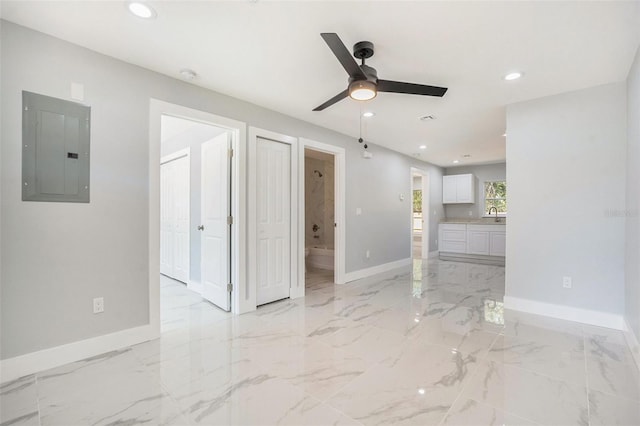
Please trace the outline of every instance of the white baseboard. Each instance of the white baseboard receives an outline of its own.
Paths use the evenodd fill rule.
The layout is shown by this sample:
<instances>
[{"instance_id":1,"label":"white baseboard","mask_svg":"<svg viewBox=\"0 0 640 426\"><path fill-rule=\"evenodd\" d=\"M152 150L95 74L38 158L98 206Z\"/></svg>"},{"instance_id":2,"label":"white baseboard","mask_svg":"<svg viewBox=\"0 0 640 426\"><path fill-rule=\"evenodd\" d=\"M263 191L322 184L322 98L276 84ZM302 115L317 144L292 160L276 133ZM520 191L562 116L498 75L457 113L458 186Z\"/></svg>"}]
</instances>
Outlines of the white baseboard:
<instances>
[{"instance_id":1,"label":"white baseboard","mask_svg":"<svg viewBox=\"0 0 640 426\"><path fill-rule=\"evenodd\" d=\"M624 318L624 333L626 341L632 353L636 365L640 370L640 343L637 336L636 336L626 320Z\"/></svg>"},{"instance_id":2,"label":"white baseboard","mask_svg":"<svg viewBox=\"0 0 640 426\"><path fill-rule=\"evenodd\" d=\"M202 294L203 290L203 286L201 282L193 280L189 280L189 283L187 284L187 288L199 294Z\"/></svg>"},{"instance_id":3,"label":"white baseboard","mask_svg":"<svg viewBox=\"0 0 640 426\"><path fill-rule=\"evenodd\" d=\"M504 296L504 308L519 311L561 319L619 330L624 330L624 321L623 316L609 313L578 308L562 305L552 304L509 296Z\"/></svg>"},{"instance_id":4,"label":"white baseboard","mask_svg":"<svg viewBox=\"0 0 640 426\"><path fill-rule=\"evenodd\" d=\"M25 376L101 354L157 338L160 336L159 330L154 330L151 325L145 325L79 341L11 358L0 360L0 384L9 381Z\"/></svg>"},{"instance_id":5,"label":"white baseboard","mask_svg":"<svg viewBox=\"0 0 640 426\"><path fill-rule=\"evenodd\" d=\"M349 282L372 276L378 274L386 272L395 269L408 266L412 264L412 258L407 258L396 261L383 264L368 268L355 271L349 272L345 274L345 281Z\"/></svg>"}]
</instances>

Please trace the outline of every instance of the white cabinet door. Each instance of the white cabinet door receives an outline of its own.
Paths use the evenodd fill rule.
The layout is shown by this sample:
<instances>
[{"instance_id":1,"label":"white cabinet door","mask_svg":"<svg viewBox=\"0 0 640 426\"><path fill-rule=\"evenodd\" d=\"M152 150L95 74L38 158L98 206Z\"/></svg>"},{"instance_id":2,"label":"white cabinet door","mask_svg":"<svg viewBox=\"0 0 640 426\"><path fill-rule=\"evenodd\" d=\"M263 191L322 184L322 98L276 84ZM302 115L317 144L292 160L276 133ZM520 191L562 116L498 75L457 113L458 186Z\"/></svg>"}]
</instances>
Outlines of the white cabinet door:
<instances>
[{"instance_id":1,"label":"white cabinet door","mask_svg":"<svg viewBox=\"0 0 640 426\"><path fill-rule=\"evenodd\" d=\"M473 175L469 174L462 175L457 175L456 185L457 203L474 203L475 196L474 185L474 180Z\"/></svg>"},{"instance_id":2,"label":"white cabinet door","mask_svg":"<svg viewBox=\"0 0 640 426\"><path fill-rule=\"evenodd\" d=\"M490 233L487 231L481 231L469 230L467 233L467 253L472 254L489 255L489 244L490 246L489 235Z\"/></svg>"},{"instance_id":3,"label":"white cabinet door","mask_svg":"<svg viewBox=\"0 0 640 426\"><path fill-rule=\"evenodd\" d=\"M471 174L463 174L461 175L455 175L443 176L443 204L468 203L475 203L475 177Z\"/></svg>"},{"instance_id":4,"label":"white cabinet door","mask_svg":"<svg viewBox=\"0 0 640 426\"><path fill-rule=\"evenodd\" d=\"M467 248L467 239L466 224L440 224L439 229L440 251L444 252L459 253L465 253Z\"/></svg>"},{"instance_id":5,"label":"white cabinet door","mask_svg":"<svg viewBox=\"0 0 640 426\"><path fill-rule=\"evenodd\" d=\"M443 203L457 203L457 176L443 176Z\"/></svg>"},{"instance_id":6,"label":"white cabinet door","mask_svg":"<svg viewBox=\"0 0 640 426\"><path fill-rule=\"evenodd\" d=\"M502 232L490 232L490 255L495 256L505 256L506 252L506 233Z\"/></svg>"}]
</instances>

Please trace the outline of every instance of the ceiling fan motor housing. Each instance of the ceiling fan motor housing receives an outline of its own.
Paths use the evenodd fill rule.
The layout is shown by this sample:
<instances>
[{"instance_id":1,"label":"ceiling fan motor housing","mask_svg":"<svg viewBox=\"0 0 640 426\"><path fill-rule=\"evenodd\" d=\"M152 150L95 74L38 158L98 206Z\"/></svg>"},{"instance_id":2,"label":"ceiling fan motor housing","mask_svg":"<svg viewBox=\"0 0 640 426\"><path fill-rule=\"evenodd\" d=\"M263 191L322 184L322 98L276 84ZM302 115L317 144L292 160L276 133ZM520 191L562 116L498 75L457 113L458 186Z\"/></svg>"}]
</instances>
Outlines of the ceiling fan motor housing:
<instances>
[{"instance_id":1,"label":"ceiling fan motor housing","mask_svg":"<svg viewBox=\"0 0 640 426\"><path fill-rule=\"evenodd\" d=\"M376 84L378 79L377 76L377 70L374 68L367 65L361 65L360 67L366 76L366 81L369 81L375 84ZM350 84L354 82L355 81L364 81L364 80L351 77L349 77L349 82Z\"/></svg>"},{"instance_id":2,"label":"ceiling fan motor housing","mask_svg":"<svg viewBox=\"0 0 640 426\"><path fill-rule=\"evenodd\" d=\"M362 59L366 59L371 57L374 53L374 43L367 41L361 41L353 45L353 54L355 58Z\"/></svg>"}]
</instances>

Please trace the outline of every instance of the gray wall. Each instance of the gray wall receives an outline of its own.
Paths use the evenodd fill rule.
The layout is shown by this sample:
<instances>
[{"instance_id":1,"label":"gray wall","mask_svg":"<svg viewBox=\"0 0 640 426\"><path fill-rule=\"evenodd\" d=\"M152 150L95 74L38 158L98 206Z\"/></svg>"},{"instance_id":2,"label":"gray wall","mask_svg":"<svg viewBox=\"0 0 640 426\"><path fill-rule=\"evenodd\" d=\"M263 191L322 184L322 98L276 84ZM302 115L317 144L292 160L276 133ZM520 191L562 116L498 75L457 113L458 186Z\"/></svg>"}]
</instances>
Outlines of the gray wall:
<instances>
[{"instance_id":1,"label":"gray wall","mask_svg":"<svg viewBox=\"0 0 640 426\"><path fill-rule=\"evenodd\" d=\"M190 281L200 281L201 275L201 232L196 227L201 224L201 144L225 132L225 130L214 126L206 125L202 124L191 128L185 132L174 136L161 142L161 158L175 152L186 148L190 148L190 239Z\"/></svg>"},{"instance_id":2,"label":"gray wall","mask_svg":"<svg viewBox=\"0 0 640 426\"><path fill-rule=\"evenodd\" d=\"M626 206L626 245L625 252L626 256L625 275L625 317L637 339L640 339L640 49L636 56L627 81L627 131L628 143L627 147Z\"/></svg>"},{"instance_id":3,"label":"gray wall","mask_svg":"<svg viewBox=\"0 0 640 426\"><path fill-rule=\"evenodd\" d=\"M346 149L346 268L348 272L410 257L410 166L429 171L431 179L432 240L429 247L434 247L438 220L442 217L441 190L442 169L376 146L370 147L375 157L369 161L361 157L361 148L355 139L275 112L134 66L2 20L1 30L2 186L1 214L2 250L0 296L1 323L0 358L7 358L148 323L148 287L149 99L154 98L242 121L252 126L341 146ZM91 153L91 204L80 204L22 202L20 177L21 91L25 90L69 100L71 81L84 84L86 104L92 106ZM105 313L92 315L92 297L105 297ZM363 208L363 215L355 217L356 206ZM363 258L366 249L371 249L371 259ZM398 201L399 192L405 195L405 202Z\"/></svg>"},{"instance_id":4,"label":"gray wall","mask_svg":"<svg viewBox=\"0 0 640 426\"><path fill-rule=\"evenodd\" d=\"M610 213L625 208L626 88L624 83L616 83L512 105L507 108L507 180L509 187L509 219L507 237L506 296L621 315L624 308L624 271L625 219ZM562 276L573 276L573 289L565 289L562 285Z\"/></svg>"},{"instance_id":5,"label":"gray wall","mask_svg":"<svg viewBox=\"0 0 640 426\"><path fill-rule=\"evenodd\" d=\"M445 205L445 213L447 218L454 218L475 219L483 217L484 213L484 183L487 181L502 181L506 180L506 163L470 166L453 167L445 169L445 175L470 174L474 174L476 179L475 196L476 201L475 204L449 204ZM509 188L507 183L507 194Z\"/></svg>"}]
</instances>

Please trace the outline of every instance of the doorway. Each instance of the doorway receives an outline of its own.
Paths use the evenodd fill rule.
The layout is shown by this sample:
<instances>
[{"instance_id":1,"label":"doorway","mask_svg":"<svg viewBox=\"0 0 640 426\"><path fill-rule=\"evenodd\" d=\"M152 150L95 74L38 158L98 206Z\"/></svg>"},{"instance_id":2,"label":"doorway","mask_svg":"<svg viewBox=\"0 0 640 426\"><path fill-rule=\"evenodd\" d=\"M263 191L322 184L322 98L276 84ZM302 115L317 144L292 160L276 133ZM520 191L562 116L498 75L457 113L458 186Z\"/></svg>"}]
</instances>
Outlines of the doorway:
<instances>
[{"instance_id":1,"label":"doorway","mask_svg":"<svg viewBox=\"0 0 640 426\"><path fill-rule=\"evenodd\" d=\"M240 297L236 297L234 292L241 292L245 254L238 244L246 225L240 212L244 202L243 179L239 178L239 165L245 156L246 128L244 123L196 110L152 99L150 103L150 134L149 157L150 161L149 234L149 314L151 327L159 334L168 323L190 322L195 318L227 318L229 310L240 314L244 308ZM171 218L169 213L160 213L168 204L187 198L187 208L178 208L188 231L182 239L183 248L187 240L188 264L187 273L179 276L167 269L167 242L173 240L164 232L168 226L165 219ZM174 201L167 200L165 184L170 176L186 169L188 164L188 183L176 184L173 189ZM169 166L165 171L162 164L180 164L184 166ZM187 255L179 256L184 261Z\"/></svg>"},{"instance_id":2,"label":"doorway","mask_svg":"<svg viewBox=\"0 0 640 426\"><path fill-rule=\"evenodd\" d=\"M411 187L412 193L411 216L411 251L413 259L427 259L429 254L429 230L430 226L429 219L429 182L427 173L418 169L411 168Z\"/></svg>"},{"instance_id":3,"label":"doorway","mask_svg":"<svg viewBox=\"0 0 640 426\"><path fill-rule=\"evenodd\" d=\"M198 300L197 295L225 311L229 311L231 299L229 290L231 257L230 225L231 193L230 160L231 134L227 129L190 119L163 114L161 118L161 132L160 137L162 157L160 179L160 273L181 283L194 293L193 297L181 297L189 301ZM172 306L172 318L167 318L168 312L163 312L162 324L180 322L179 314L175 319L176 304L166 300L161 306ZM171 294L176 295L178 290L174 289Z\"/></svg>"},{"instance_id":4,"label":"doorway","mask_svg":"<svg viewBox=\"0 0 640 426\"><path fill-rule=\"evenodd\" d=\"M334 283L335 255L335 232L336 228L335 199L335 154L315 150L311 148L304 148L304 201L305 221L304 225L305 255L305 289L312 289Z\"/></svg>"}]
</instances>

